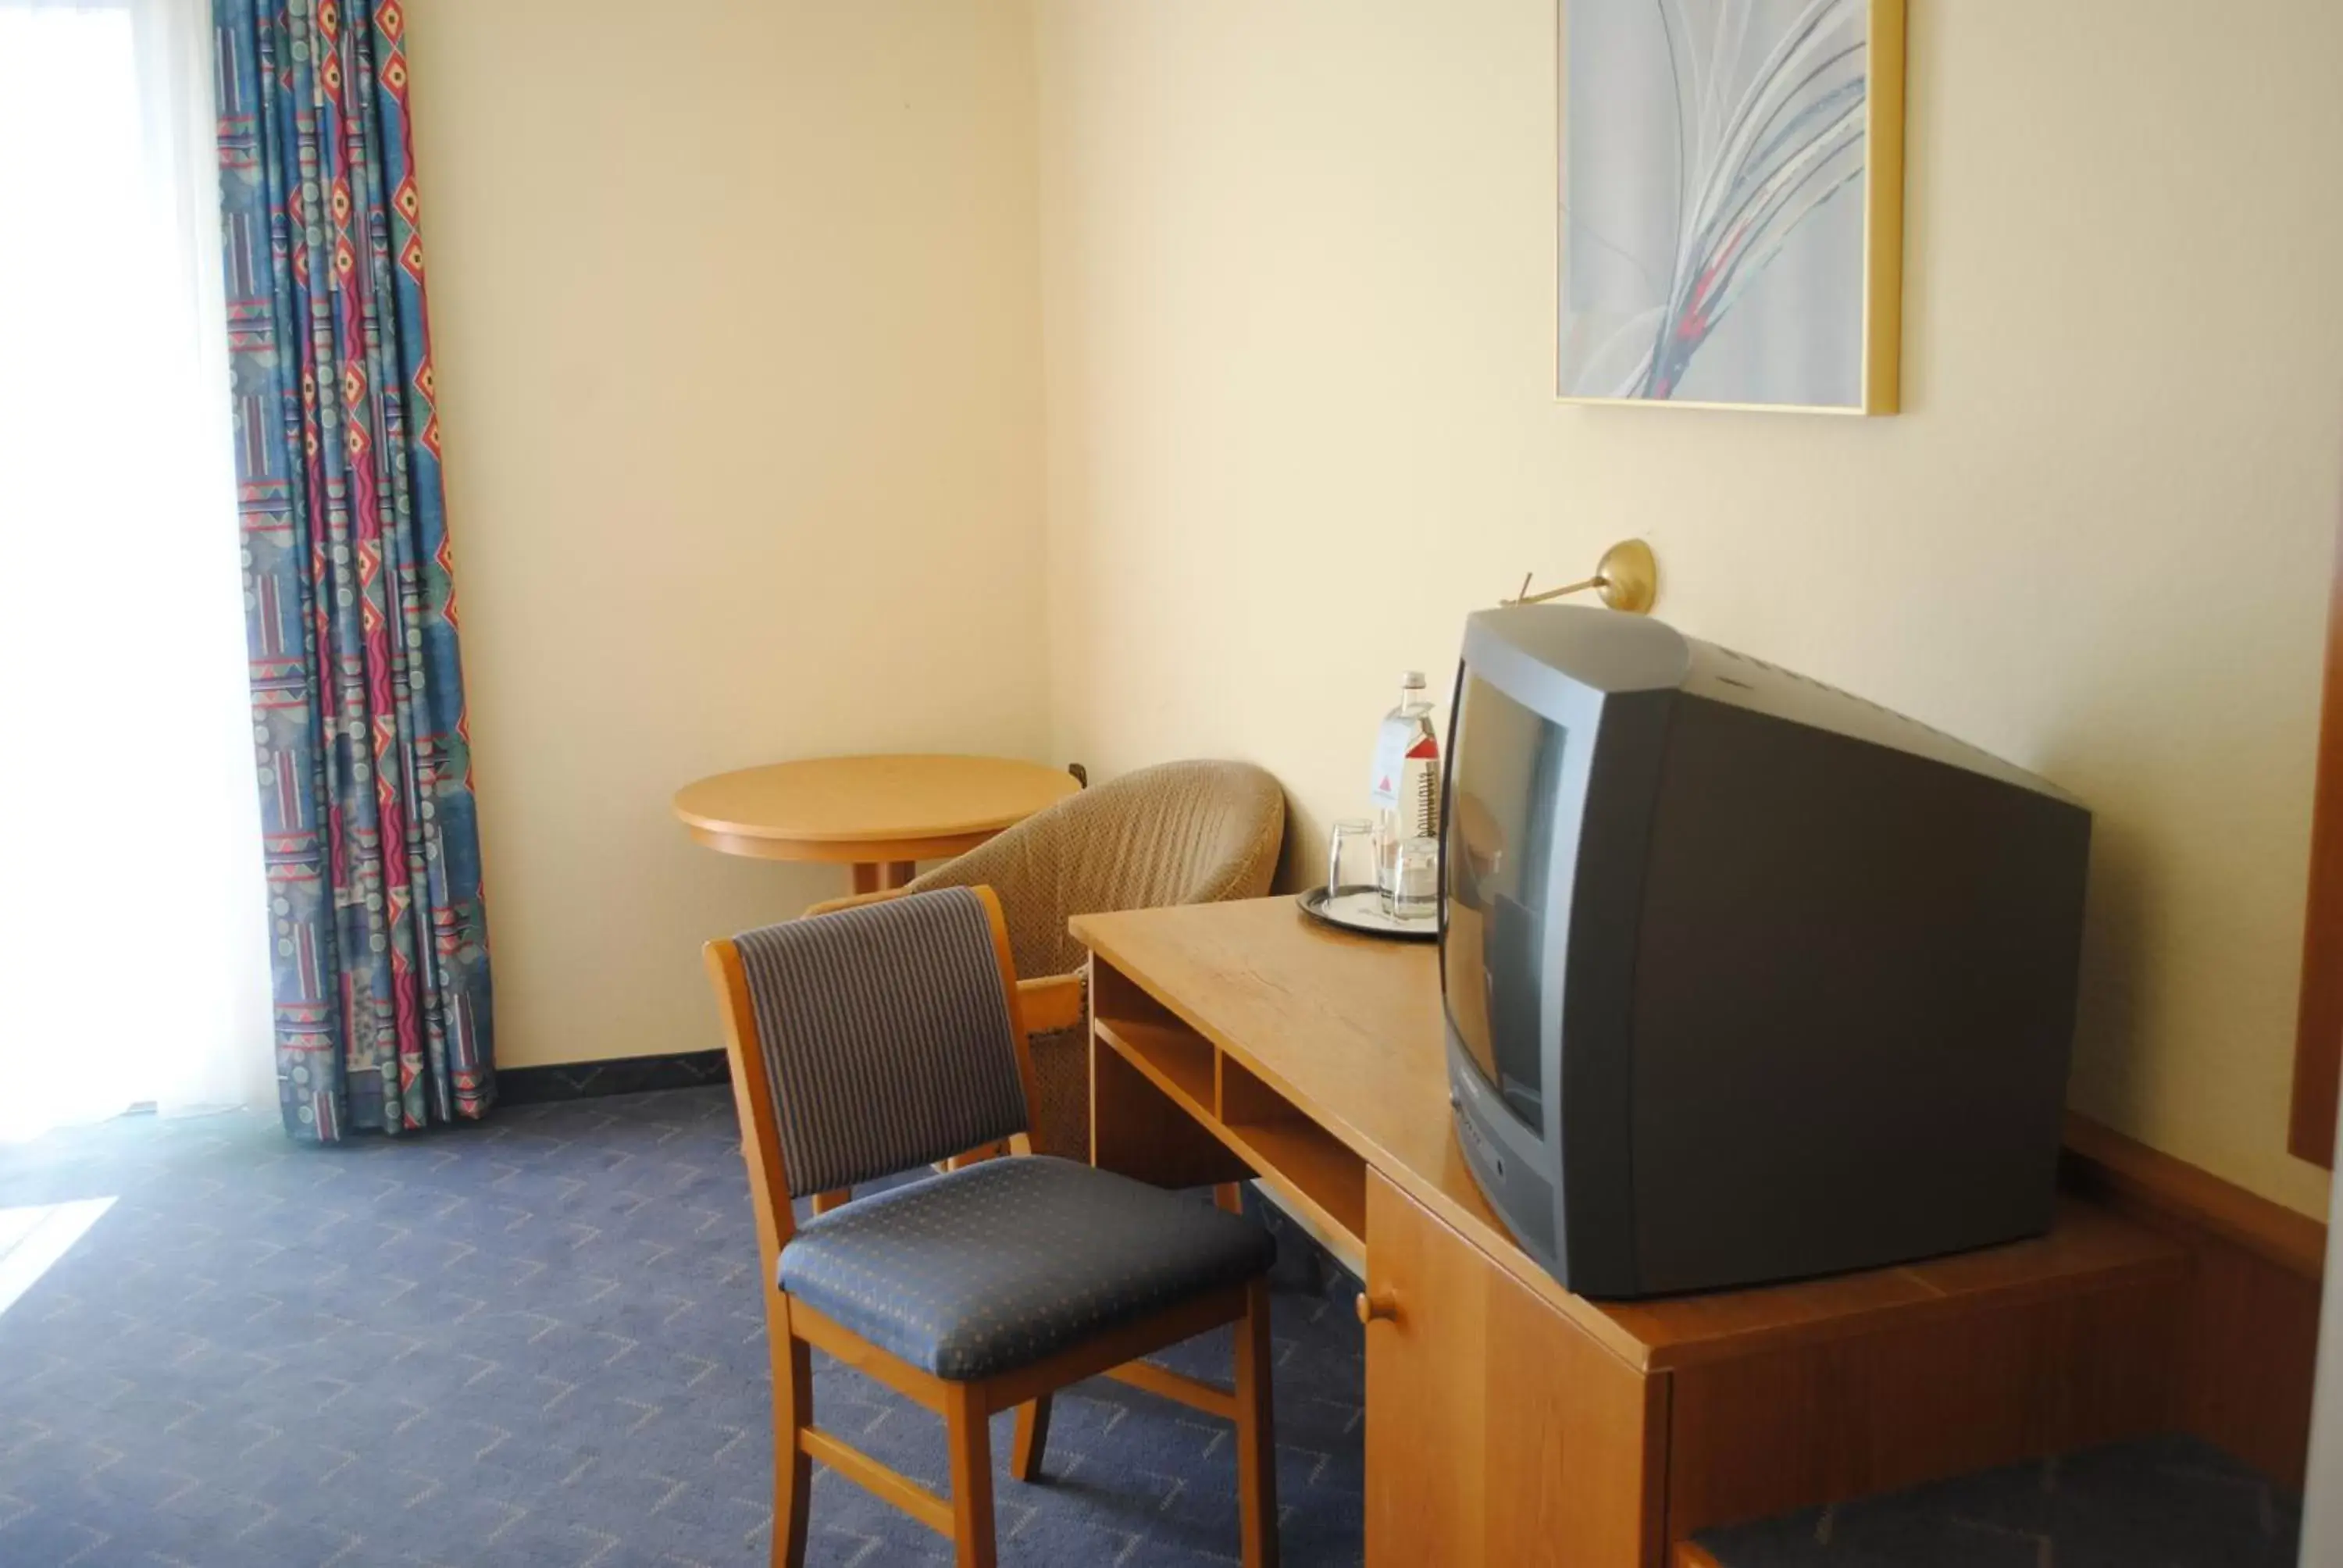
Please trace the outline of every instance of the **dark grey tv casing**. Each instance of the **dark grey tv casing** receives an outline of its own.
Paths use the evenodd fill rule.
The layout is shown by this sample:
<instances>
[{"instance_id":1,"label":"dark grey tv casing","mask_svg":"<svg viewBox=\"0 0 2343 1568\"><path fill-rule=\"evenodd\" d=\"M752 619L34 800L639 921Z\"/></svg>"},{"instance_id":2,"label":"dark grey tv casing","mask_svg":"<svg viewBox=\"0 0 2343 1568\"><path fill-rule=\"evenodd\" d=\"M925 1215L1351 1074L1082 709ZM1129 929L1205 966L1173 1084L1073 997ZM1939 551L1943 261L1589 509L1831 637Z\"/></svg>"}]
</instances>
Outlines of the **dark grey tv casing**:
<instances>
[{"instance_id":1,"label":"dark grey tv casing","mask_svg":"<svg viewBox=\"0 0 2343 1568\"><path fill-rule=\"evenodd\" d=\"M1540 986L1544 1127L1534 1133L1507 1111L1447 1023L1449 1073L1460 1143L1487 1197L1521 1244L1573 1292L1612 1300L1738 1286L1880 1266L2041 1234L2051 1223L2074 1020L2090 814L2046 782L1879 706L1630 615L1575 607L1507 607L1470 617L1458 682L1475 677L1566 729Z\"/></svg>"}]
</instances>

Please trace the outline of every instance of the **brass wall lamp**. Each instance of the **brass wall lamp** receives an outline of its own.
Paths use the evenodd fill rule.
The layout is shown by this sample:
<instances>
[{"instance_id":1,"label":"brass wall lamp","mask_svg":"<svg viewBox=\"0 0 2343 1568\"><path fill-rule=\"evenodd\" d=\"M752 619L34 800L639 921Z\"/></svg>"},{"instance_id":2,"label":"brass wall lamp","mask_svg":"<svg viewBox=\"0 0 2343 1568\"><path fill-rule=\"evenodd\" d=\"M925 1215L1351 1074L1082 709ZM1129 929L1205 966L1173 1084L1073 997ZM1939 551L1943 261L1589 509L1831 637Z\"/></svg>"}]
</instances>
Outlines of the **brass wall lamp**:
<instances>
[{"instance_id":1,"label":"brass wall lamp","mask_svg":"<svg viewBox=\"0 0 2343 1568\"><path fill-rule=\"evenodd\" d=\"M1595 574L1582 581L1533 594L1530 590L1534 574L1526 574L1518 596L1501 602L1507 606L1540 604L1593 588L1607 608L1626 613L1647 614L1655 603L1659 578L1655 559L1647 543L1637 538L1614 544L1600 558Z\"/></svg>"}]
</instances>

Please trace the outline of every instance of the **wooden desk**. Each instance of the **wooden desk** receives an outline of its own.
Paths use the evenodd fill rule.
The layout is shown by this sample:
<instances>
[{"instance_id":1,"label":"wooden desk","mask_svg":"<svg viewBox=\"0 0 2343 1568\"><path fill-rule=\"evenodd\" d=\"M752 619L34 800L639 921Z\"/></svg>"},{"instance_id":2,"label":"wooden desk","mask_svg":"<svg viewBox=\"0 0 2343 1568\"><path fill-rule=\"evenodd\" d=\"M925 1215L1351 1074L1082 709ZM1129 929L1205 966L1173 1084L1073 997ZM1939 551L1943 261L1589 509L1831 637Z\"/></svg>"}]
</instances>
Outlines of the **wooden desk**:
<instances>
[{"instance_id":1,"label":"wooden desk","mask_svg":"<svg viewBox=\"0 0 2343 1568\"><path fill-rule=\"evenodd\" d=\"M694 839L728 854L781 860L850 863L856 893L901 886L911 879L918 860L955 857L1081 788L1079 780L1062 769L1014 759L960 756L901 755L812 759L739 770L701 779L677 792L672 808Z\"/></svg>"},{"instance_id":2,"label":"wooden desk","mask_svg":"<svg viewBox=\"0 0 2343 1568\"><path fill-rule=\"evenodd\" d=\"M2190 1241L2131 1214L2070 1196L2051 1235L2002 1248L1815 1282L1640 1302L1599 1304L1565 1292L1513 1244L1470 1176L1451 1125L1433 952L1329 931L1275 900L1077 918L1071 928L1091 955L1093 1154L1098 1164L1169 1186L1250 1177L1363 1276L1367 1286L1367 1557L1371 1568L1553 1563L1582 1568L1648 1568L1696 1530L2175 1425L2187 1415L2178 1371L2197 1267Z\"/></svg>"}]
</instances>

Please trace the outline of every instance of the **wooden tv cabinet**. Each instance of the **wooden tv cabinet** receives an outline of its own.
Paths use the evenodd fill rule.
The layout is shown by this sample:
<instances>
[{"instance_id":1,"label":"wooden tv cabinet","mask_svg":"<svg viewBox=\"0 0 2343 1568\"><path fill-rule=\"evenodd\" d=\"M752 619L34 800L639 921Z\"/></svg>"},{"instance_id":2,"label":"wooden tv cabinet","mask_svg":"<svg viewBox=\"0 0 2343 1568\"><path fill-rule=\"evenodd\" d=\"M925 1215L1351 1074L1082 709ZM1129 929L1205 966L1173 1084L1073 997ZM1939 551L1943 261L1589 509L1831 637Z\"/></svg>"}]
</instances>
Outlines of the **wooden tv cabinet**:
<instances>
[{"instance_id":1,"label":"wooden tv cabinet","mask_svg":"<svg viewBox=\"0 0 2343 1568\"><path fill-rule=\"evenodd\" d=\"M1370 1566L1653 1568L1694 1531L2187 1422L2181 1373L2199 1266L2189 1233L2070 1192L2049 1236L1974 1253L1807 1283L1638 1302L1600 1304L1565 1292L1513 1244L1474 1186L1451 1129L1433 951L1335 933L1303 920L1288 899L1080 917L1071 930L1091 951L1093 1159L1101 1166L1168 1186L1250 1178L1366 1282L1367 1561Z\"/></svg>"}]
</instances>

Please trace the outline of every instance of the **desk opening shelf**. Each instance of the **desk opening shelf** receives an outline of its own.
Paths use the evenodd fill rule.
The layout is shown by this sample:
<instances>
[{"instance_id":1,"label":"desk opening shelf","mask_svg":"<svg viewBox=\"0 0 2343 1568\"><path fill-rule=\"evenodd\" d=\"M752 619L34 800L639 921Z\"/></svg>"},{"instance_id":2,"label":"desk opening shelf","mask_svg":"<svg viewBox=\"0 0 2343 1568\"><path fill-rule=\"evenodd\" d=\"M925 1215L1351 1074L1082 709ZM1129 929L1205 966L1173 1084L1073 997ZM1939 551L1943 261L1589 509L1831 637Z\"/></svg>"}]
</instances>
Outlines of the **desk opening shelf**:
<instances>
[{"instance_id":1,"label":"desk opening shelf","mask_svg":"<svg viewBox=\"0 0 2343 1568\"><path fill-rule=\"evenodd\" d=\"M1105 966L1097 965L1091 979L1092 1025L1097 1040L1111 1050L1094 1056L1092 1093L1095 1147L1111 1147L1101 1131L1121 1130L1111 1143L1123 1156L1115 1168L1159 1185L1178 1187L1251 1178L1267 1198L1355 1274L1363 1272L1366 1232L1366 1163L1361 1156L1304 1114L1273 1086ZM1131 1130L1143 1125L1147 1132L1134 1141Z\"/></svg>"}]
</instances>

